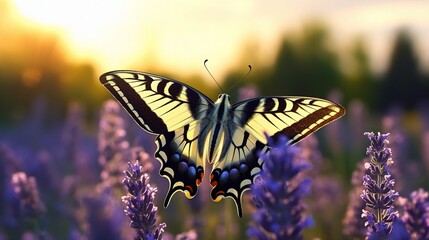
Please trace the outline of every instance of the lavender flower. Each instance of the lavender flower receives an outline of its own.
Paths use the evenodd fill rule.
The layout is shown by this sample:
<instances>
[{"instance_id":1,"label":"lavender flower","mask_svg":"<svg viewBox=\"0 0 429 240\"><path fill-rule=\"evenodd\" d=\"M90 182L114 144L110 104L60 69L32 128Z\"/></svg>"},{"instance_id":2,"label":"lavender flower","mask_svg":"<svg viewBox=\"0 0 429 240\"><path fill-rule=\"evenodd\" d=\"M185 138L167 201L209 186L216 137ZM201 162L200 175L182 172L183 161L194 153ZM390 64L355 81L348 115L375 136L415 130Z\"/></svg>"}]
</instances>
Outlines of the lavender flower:
<instances>
[{"instance_id":1,"label":"lavender flower","mask_svg":"<svg viewBox=\"0 0 429 240\"><path fill-rule=\"evenodd\" d=\"M238 101L244 101L253 98L258 97L259 95L258 89L254 86L253 85L249 85L247 86L241 87L238 92Z\"/></svg>"},{"instance_id":2,"label":"lavender flower","mask_svg":"<svg viewBox=\"0 0 429 240\"><path fill-rule=\"evenodd\" d=\"M157 208L154 203L154 199L157 189L149 185L149 175L142 173L143 167L137 162L133 165L128 162L129 170L125 171L124 172L126 176L123 180L123 184L128 188L128 195L122 197L122 200L126 205L125 213L131 220L130 226L137 231L136 239L140 240L153 239L159 240L162 239L162 234L167 224L162 223L156 228L156 218Z\"/></svg>"},{"instance_id":3,"label":"lavender flower","mask_svg":"<svg viewBox=\"0 0 429 240\"><path fill-rule=\"evenodd\" d=\"M394 221L397 216L397 212L392 205L399 195L393 188L395 182L394 181L391 176L390 166L393 162L391 158L392 154L391 149L384 146L389 143L387 139L389 134L376 134L372 133L365 133L368 137L371 143L370 147L367 148L367 153L370 157L370 162L365 164L366 174L363 178L363 185L365 188L362 193L361 197L365 203L368 210L362 210L362 217L366 218L365 226L369 226L368 239L387 239L392 230L392 226Z\"/></svg>"},{"instance_id":4,"label":"lavender flower","mask_svg":"<svg viewBox=\"0 0 429 240\"><path fill-rule=\"evenodd\" d=\"M190 230L176 235L175 240L196 240L198 236L197 231L193 229Z\"/></svg>"},{"instance_id":5,"label":"lavender flower","mask_svg":"<svg viewBox=\"0 0 429 240\"><path fill-rule=\"evenodd\" d=\"M116 198L112 197L112 195L106 192L96 194L88 194L83 197L82 201L85 208L84 217L86 218L86 222L81 226L81 230L85 236L89 239L106 239L106 236L109 236L109 239L122 239L121 234L121 225L119 221L126 220L122 213L119 207L119 203ZM78 216L78 220L83 217Z\"/></svg>"},{"instance_id":6,"label":"lavender flower","mask_svg":"<svg viewBox=\"0 0 429 240\"><path fill-rule=\"evenodd\" d=\"M311 218L305 215L306 207L302 201L303 197L308 194L311 179L307 178L297 182L297 175L305 169L309 168L309 164L302 161L295 161L299 151L296 147L286 145L286 138L280 138L277 144L273 144L272 140L269 140L271 146L274 146L269 153L261 156L264 162L264 166L259 179L252 187L252 191L256 204L257 210L253 216L255 224L248 229L247 236L258 239L302 239L302 232L304 228L309 227L312 223Z\"/></svg>"},{"instance_id":7,"label":"lavender flower","mask_svg":"<svg viewBox=\"0 0 429 240\"><path fill-rule=\"evenodd\" d=\"M110 100L105 102L101 111L99 126L98 138L99 162L102 168L101 176L102 180L98 187L102 191L113 191L115 193L119 192L121 187L122 171L126 168L124 159L127 159L129 154L130 145L127 139L124 120L120 114L121 108L116 101Z\"/></svg>"},{"instance_id":8,"label":"lavender flower","mask_svg":"<svg viewBox=\"0 0 429 240\"><path fill-rule=\"evenodd\" d=\"M420 188L419 190L415 191L410 194L410 200L405 200L403 204L404 209L404 213L401 218L405 225L408 231L411 235L412 239L418 240L429 239L429 193Z\"/></svg>"},{"instance_id":9,"label":"lavender flower","mask_svg":"<svg viewBox=\"0 0 429 240\"><path fill-rule=\"evenodd\" d=\"M343 220L343 234L347 237L352 238L363 239L366 234L364 226L365 222L361 216L362 210L365 206L365 202L361 200L360 194L363 192L362 179L365 174L365 170L363 162L368 159L364 159L363 161L359 163L352 175L352 180L351 178L352 185L352 189L349 193L349 200L345 216Z\"/></svg>"},{"instance_id":10,"label":"lavender flower","mask_svg":"<svg viewBox=\"0 0 429 240\"><path fill-rule=\"evenodd\" d=\"M12 183L13 189L19 199L20 206L20 210L23 215L31 218L35 218L39 217L41 213L45 212L45 207L43 203L40 198L38 189L36 181L34 177L29 177L23 172L18 172L12 175Z\"/></svg>"}]
</instances>

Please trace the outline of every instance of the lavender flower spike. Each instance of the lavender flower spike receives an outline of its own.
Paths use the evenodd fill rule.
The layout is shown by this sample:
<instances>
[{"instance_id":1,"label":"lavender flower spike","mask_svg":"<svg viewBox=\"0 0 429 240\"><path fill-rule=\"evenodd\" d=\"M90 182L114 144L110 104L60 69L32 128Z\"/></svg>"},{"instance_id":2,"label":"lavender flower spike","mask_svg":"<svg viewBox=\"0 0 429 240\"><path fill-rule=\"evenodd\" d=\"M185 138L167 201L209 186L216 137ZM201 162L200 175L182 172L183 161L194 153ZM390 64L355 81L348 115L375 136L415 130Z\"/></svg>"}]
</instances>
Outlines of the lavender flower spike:
<instances>
[{"instance_id":1,"label":"lavender flower spike","mask_svg":"<svg viewBox=\"0 0 429 240\"><path fill-rule=\"evenodd\" d=\"M137 235L135 239L140 240L161 240L166 224L162 223L156 228L156 218L157 208L154 204L154 199L157 189L149 185L149 176L142 172L142 166L137 162L133 165L128 162L129 170L124 172L125 176L122 183L127 187L128 191L127 196L123 196L122 200L126 205L125 214L131 219L130 226L137 231Z\"/></svg>"},{"instance_id":2,"label":"lavender flower spike","mask_svg":"<svg viewBox=\"0 0 429 240\"><path fill-rule=\"evenodd\" d=\"M34 177L27 177L26 173L22 172L17 172L12 175L12 183L13 189L19 199L20 205L20 210L22 215L27 217L34 218L39 217L41 213L42 213L46 210L45 206L41 200L39 194L39 192L36 181Z\"/></svg>"},{"instance_id":3,"label":"lavender flower spike","mask_svg":"<svg viewBox=\"0 0 429 240\"><path fill-rule=\"evenodd\" d=\"M411 235L411 239L422 240L429 239L429 193L423 189L419 189L410 194L410 200L406 200L403 204L404 210L404 214L402 215L402 219L405 224L407 229Z\"/></svg>"},{"instance_id":4,"label":"lavender flower spike","mask_svg":"<svg viewBox=\"0 0 429 240\"><path fill-rule=\"evenodd\" d=\"M361 195L361 197L366 204L367 210L362 210L362 217L366 219L365 226L367 226L369 231L367 232L368 239L387 239L392 230L392 225L398 214L392 205L399 196L399 194L393 189L395 182L391 175L390 167L393 162L391 149L385 146L389 143L387 139L389 134L376 134L372 133L364 133L369 139L371 143L367 150L367 154L370 158L370 162L365 163L366 174L363 178L363 183L364 189Z\"/></svg>"},{"instance_id":5,"label":"lavender flower spike","mask_svg":"<svg viewBox=\"0 0 429 240\"><path fill-rule=\"evenodd\" d=\"M269 153L261 156L264 163L263 169L260 175L260 181L256 181L251 189L256 203L257 210L253 216L253 220L255 224L248 229L247 234L250 238L257 239L302 239L302 233L303 229L312 225L312 219L305 214L306 207L302 201L304 196L308 194L310 182L312 181L308 178L301 180L297 178L298 174L305 169L309 168L309 164L300 159L297 159L298 149L292 146L286 145L287 141L286 138L280 138L275 145L269 138L269 145L272 146Z\"/></svg>"}]
</instances>

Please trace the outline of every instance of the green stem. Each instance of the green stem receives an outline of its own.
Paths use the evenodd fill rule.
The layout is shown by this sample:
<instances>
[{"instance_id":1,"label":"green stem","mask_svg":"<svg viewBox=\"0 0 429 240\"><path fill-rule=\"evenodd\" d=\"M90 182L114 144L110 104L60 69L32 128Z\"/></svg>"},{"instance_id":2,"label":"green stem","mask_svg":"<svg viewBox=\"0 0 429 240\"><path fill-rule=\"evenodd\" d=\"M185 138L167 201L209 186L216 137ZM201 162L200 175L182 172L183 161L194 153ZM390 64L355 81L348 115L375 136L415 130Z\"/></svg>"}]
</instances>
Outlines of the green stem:
<instances>
[{"instance_id":1,"label":"green stem","mask_svg":"<svg viewBox=\"0 0 429 240\"><path fill-rule=\"evenodd\" d=\"M378 169L380 169L380 172L377 172L377 177L376 182L377 186L380 190L381 186L382 180L382 169L383 169L381 165L379 164L377 164ZM382 221L382 209L378 207L376 211L377 211L377 223ZM376 198L377 200L381 199L382 195L381 197L382 194L378 192L377 194L376 192Z\"/></svg>"}]
</instances>

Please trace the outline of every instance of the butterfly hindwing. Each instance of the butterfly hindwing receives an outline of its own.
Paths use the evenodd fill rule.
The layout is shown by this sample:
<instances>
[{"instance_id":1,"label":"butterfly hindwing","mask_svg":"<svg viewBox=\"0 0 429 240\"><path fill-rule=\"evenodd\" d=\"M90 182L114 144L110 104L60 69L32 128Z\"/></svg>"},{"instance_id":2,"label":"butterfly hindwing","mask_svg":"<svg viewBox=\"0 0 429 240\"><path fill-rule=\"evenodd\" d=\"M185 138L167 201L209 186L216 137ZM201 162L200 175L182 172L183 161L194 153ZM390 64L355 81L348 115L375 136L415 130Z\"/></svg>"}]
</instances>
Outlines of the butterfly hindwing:
<instances>
[{"instance_id":1,"label":"butterfly hindwing","mask_svg":"<svg viewBox=\"0 0 429 240\"><path fill-rule=\"evenodd\" d=\"M252 135L240 126L233 124L226 126L227 135L220 159L213 164L213 169L210 177L210 181L212 186L211 197L214 201L220 201L223 197L228 197L233 199L237 207L238 216L242 217L242 210L241 201L243 193L248 190L262 168L262 162L259 156L261 153L265 153L270 149L265 144L259 141Z\"/></svg>"},{"instance_id":2,"label":"butterfly hindwing","mask_svg":"<svg viewBox=\"0 0 429 240\"><path fill-rule=\"evenodd\" d=\"M256 137L260 142L267 143L266 135L275 139L281 135L286 136L289 140L288 144L294 144L327 124L339 118L345 114L344 108L337 104L327 100L310 97L261 97L234 104L231 108L234 113L234 120L238 125L242 125L248 132Z\"/></svg>"},{"instance_id":3,"label":"butterfly hindwing","mask_svg":"<svg viewBox=\"0 0 429 240\"><path fill-rule=\"evenodd\" d=\"M169 190L166 196L164 206L168 206L172 196L176 191L183 191L188 198L192 198L196 195L198 186L202 181L204 174L204 162L201 157L201 148L199 148L198 140L201 134L201 124L197 121L196 121L188 125L173 132L159 135L156 141L158 148L157 152L155 154L156 158L160 160L161 164L160 174L169 180Z\"/></svg>"},{"instance_id":4,"label":"butterfly hindwing","mask_svg":"<svg viewBox=\"0 0 429 240\"><path fill-rule=\"evenodd\" d=\"M198 119L205 117L208 111L213 106L213 102L207 97L191 87L177 81L152 74L125 70L123 71L114 71L103 74L100 78L101 82L122 105L140 126L148 132L160 134L173 131L186 125Z\"/></svg>"}]
</instances>

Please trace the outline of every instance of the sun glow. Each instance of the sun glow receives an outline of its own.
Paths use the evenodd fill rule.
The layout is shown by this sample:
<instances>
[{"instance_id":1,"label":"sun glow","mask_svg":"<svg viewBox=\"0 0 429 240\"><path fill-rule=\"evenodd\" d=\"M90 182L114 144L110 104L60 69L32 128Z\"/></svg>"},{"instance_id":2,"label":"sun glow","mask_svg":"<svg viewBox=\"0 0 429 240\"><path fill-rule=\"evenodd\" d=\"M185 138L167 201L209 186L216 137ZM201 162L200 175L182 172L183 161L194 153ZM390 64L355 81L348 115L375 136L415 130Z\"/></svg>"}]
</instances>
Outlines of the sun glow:
<instances>
[{"instance_id":1,"label":"sun glow","mask_svg":"<svg viewBox=\"0 0 429 240\"><path fill-rule=\"evenodd\" d=\"M129 45L122 45L120 51L117 46L116 49L119 34L118 29L128 29L130 20L130 9L128 5L120 1L88 0L14 0L13 2L17 10L22 17L23 22L31 27L36 26L40 28L53 30L65 42L71 56L81 60L86 60L104 63L100 59L107 58L99 52L104 52L114 59L120 57L118 52L130 52ZM137 4L133 3L134 7Z\"/></svg>"},{"instance_id":2,"label":"sun glow","mask_svg":"<svg viewBox=\"0 0 429 240\"><path fill-rule=\"evenodd\" d=\"M332 29L333 38L339 46L349 42L359 34L368 39L376 66L386 62L388 47L392 35L403 26L408 26L416 32L417 40L423 51L427 53L428 26L428 18L423 9L427 9L429 3L424 1L414 1L386 0L374 2L352 0L346 4L336 5L337 1L313 0L271 2L267 4L256 1L237 0L232 3L228 1L194 1L190 0L176 1L172 0L158 1L131 0L123 1L88 0L5 0L11 2L18 13L20 22L43 33L40 29L55 33L72 58L93 63L103 71L122 68L133 68L141 70L176 69L173 71L206 76L206 72L202 66L204 59L211 59L212 68L219 78L239 61L241 66L251 63L255 66L269 65L273 60L283 35L288 36L294 35L294 29L299 28L311 17L325 19L328 27ZM428 54L422 54L422 59L429 63Z\"/></svg>"},{"instance_id":3,"label":"sun glow","mask_svg":"<svg viewBox=\"0 0 429 240\"><path fill-rule=\"evenodd\" d=\"M91 28L106 24L106 21L109 22L109 18L98 18L102 15L113 13L119 9L120 7L119 1L87 0L58 0L54 1L50 0L14 0L15 5L23 16L28 19L35 22L46 26L70 29L74 31L86 31Z\"/></svg>"}]
</instances>

